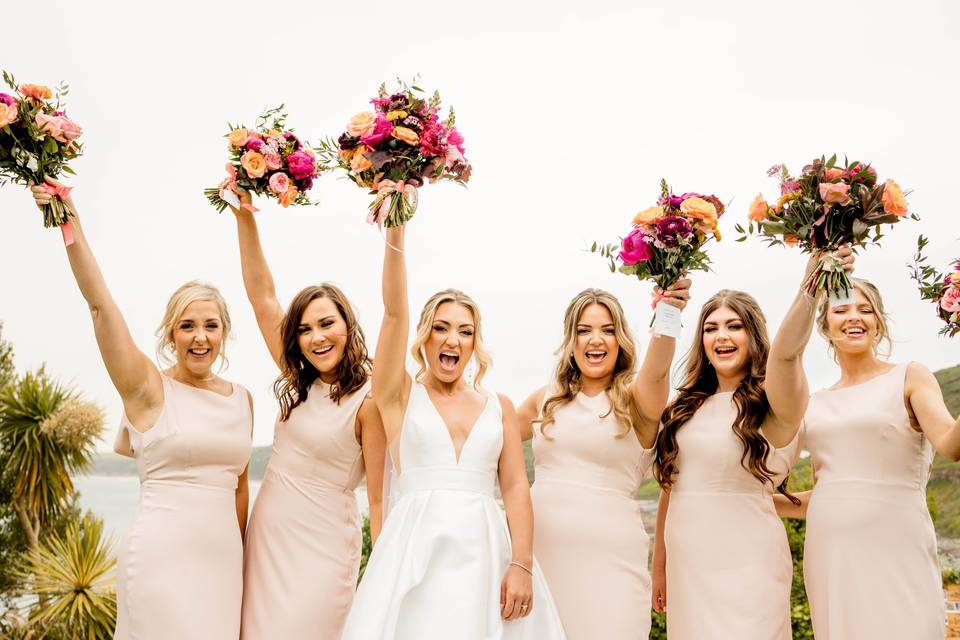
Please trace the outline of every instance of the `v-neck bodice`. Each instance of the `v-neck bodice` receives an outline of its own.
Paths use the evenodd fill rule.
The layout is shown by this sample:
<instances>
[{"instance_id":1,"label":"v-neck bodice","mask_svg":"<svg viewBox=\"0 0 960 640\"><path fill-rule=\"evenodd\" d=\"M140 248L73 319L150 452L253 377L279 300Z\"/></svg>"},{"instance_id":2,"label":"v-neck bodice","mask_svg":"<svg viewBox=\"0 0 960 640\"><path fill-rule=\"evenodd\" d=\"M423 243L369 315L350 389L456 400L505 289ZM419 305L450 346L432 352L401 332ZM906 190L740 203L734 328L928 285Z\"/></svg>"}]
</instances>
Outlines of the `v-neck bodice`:
<instances>
[{"instance_id":1,"label":"v-neck bodice","mask_svg":"<svg viewBox=\"0 0 960 640\"><path fill-rule=\"evenodd\" d=\"M503 441L502 417L498 401L488 393L484 407L476 419L463 444L458 461L454 443L447 425L422 384L413 382L400 437L399 451L401 475L418 468L442 467L468 468L475 471L496 472Z\"/></svg>"}]
</instances>

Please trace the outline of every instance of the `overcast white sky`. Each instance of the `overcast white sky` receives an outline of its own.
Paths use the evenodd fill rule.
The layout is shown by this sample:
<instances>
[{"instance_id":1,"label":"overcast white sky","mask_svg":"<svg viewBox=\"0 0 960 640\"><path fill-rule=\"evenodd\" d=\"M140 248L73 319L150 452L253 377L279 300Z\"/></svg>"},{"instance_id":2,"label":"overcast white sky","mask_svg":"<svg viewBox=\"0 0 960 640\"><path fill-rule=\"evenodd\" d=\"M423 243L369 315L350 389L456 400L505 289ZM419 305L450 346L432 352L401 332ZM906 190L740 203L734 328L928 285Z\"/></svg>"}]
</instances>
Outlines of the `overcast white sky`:
<instances>
[{"instance_id":1,"label":"overcast white sky","mask_svg":"<svg viewBox=\"0 0 960 640\"><path fill-rule=\"evenodd\" d=\"M46 2L42 13L22 2L4 8L0 63L22 82L70 82L69 113L84 129L85 155L76 162L75 195L93 248L137 342L150 355L167 296L182 282L196 277L218 284L231 304L235 325L227 376L252 389L257 409L255 444L271 442L276 406L269 388L276 374L243 293L233 217L215 214L201 193L223 177L225 122L252 122L263 106L286 102L296 132L309 139L338 134L384 80L416 74L455 108L474 172L468 190L449 184L427 186L407 238L412 313L436 290L454 285L472 294L483 308L484 333L496 361L488 384L518 402L549 378L567 301L586 286L604 287L619 296L644 344L649 316L649 286L608 271L600 258L583 252L591 240L617 240L635 212L654 203L661 175L679 191L713 192L732 205L720 225L727 238L711 248L716 273L696 274L688 324L704 300L721 287L744 289L758 297L775 331L797 285L805 259L797 252L734 242L733 226L757 192L778 193L765 169L781 160L797 170L814 156L836 152L873 163L882 178L897 178L922 221L900 223L879 249L871 249L858 260L858 273L878 283L892 313L896 360L915 359L934 369L958 364L958 342L942 339L930 304L921 302L905 268L919 231L933 238L930 257L944 264L958 252L956 168L960 4L944 0L797 3L688 1L400 4L371 2L174 2L156 3ZM44 364L106 408L111 442L121 407L99 358L88 313L71 277L59 233L44 229L26 190L11 186L0 190L0 316L21 370ZM380 318L379 282L383 240L363 222L369 197L350 183L326 176L312 190L321 207L296 209L258 201L263 242L284 304L304 285L328 279L341 285L357 307L372 350ZM838 373L817 336L808 351L807 368L814 388L831 383Z\"/></svg>"}]
</instances>

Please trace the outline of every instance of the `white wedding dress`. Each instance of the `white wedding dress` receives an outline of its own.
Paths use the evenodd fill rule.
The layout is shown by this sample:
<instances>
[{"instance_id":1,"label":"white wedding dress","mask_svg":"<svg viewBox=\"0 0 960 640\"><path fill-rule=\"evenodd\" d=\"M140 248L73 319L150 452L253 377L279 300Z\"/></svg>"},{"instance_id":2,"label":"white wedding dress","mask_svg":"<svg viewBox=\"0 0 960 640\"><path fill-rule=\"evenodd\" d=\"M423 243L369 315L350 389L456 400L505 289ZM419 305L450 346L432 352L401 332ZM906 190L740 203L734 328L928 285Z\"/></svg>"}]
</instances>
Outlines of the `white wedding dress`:
<instances>
[{"instance_id":1,"label":"white wedding dress","mask_svg":"<svg viewBox=\"0 0 960 640\"><path fill-rule=\"evenodd\" d=\"M463 446L459 463L446 425L421 384L413 382L399 441L399 470L390 511L361 581L342 636L346 640L563 640L566 636L539 567L534 565L532 612L527 617L508 622L500 618L500 584L512 558L506 518L493 496L504 433L500 403L492 393Z\"/></svg>"}]
</instances>

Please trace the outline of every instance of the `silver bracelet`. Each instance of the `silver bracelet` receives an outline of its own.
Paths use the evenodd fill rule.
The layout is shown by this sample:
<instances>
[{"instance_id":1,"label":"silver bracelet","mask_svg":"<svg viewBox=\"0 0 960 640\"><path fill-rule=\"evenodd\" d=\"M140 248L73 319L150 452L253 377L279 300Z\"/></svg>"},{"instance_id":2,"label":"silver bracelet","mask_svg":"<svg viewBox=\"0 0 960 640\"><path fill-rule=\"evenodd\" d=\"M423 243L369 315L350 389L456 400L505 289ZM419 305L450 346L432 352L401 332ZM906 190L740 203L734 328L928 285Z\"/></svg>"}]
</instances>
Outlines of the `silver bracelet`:
<instances>
[{"instance_id":1,"label":"silver bracelet","mask_svg":"<svg viewBox=\"0 0 960 640\"><path fill-rule=\"evenodd\" d=\"M516 566L520 568L532 576L533 575L532 570L523 564L519 562L515 561L511 561L509 566Z\"/></svg>"}]
</instances>

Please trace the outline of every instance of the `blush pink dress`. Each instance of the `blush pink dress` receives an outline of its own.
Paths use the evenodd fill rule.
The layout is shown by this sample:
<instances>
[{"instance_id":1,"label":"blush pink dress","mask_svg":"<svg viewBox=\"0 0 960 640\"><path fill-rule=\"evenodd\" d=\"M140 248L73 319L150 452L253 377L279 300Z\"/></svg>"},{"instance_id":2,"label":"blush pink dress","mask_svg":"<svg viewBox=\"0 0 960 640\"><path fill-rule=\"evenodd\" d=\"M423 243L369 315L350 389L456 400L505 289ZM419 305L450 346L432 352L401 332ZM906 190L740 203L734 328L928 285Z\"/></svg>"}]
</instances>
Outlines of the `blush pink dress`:
<instances>
[{"instance_id":1,"label":"blush pink dress","mask_svg":"<svg viewBox=\"0 0 960 640\"><path fill-rule=\"evenodd\" d=\"M709 397L691 419L678 430L678 470L671 492L664 530L666 549L667 628L669 640L787 640L791 639L790 601L792 562L785 530L775 511L770 483L763 484L742 466L743 445L731 429L737 413L731 392L721 392ZM785 478L798 454L799 435L786 449L771 449L767 462L778 484Z\"/></svg>"},{"instance_id":2,"label":"blush pink dress","mask_svg":"<svg viewBox=\"0 0 960 640\"><path fill-rule=\"evenodd\" d=\"M934 454L929 441L911 426L903 398L907 364L902 364L862 384L812 394L805 422L805 446L810 452L816 481L808 507L803 572L817 640L941 640L945 634L945 610L935 533L924 495Z\"/></svg>"},{"instance_id":3,"label":"blush pink dress","mask_svg":"<svg viewBox=\"0 0 960 640\"><path fill-rule=\"evenodd\" d=\"M243 550L236 508L237 481L248 463L251 450L252 418L247 390L235 383L229 397L190 386L163 375L164 404L157 422L143 434L137 431L124 416L115 446L116 452L136 458L142 490L136 513L120 544L117 572L118 590L118 613L115 640L236 640L239 635L243 580L242 576Z\"/></svg>"},{"instance_id":4,"label":"blush pink dress","mask_svg":"<svg viewBox=\"0 0 960 640\"><path fill-rule=\"evenodd\" d=\"M534 429L535 481L531 491L534 509L534 551L553 597L569 640L648 638L650 627L651 580L648 565L648 539L634 495L652 460L653 451L643 449L633 429L618 438L624 429L612 412L606 392L591 397L579 392L571 402L558 407L544 437L539 423Z\"/></svg>"},{"instance_id":5,"label":"blush pink dress","mask_svg":"<svg viewBox=\"0 0 960 640\"><path fill-rule=\"evenodd\" d=\"M363 387L336 403L329 397L330 386L322 381L315 382L305 401L294 409L286 422L276 422L272 454L249 521L245 552L244 587L241 637L245 640L309 638L339 639L353 599L361 553L361 527L355 490L364 473L363 460L355 429L356 416L370 388L369 379Z\"/></svg>"}]
</instances>

